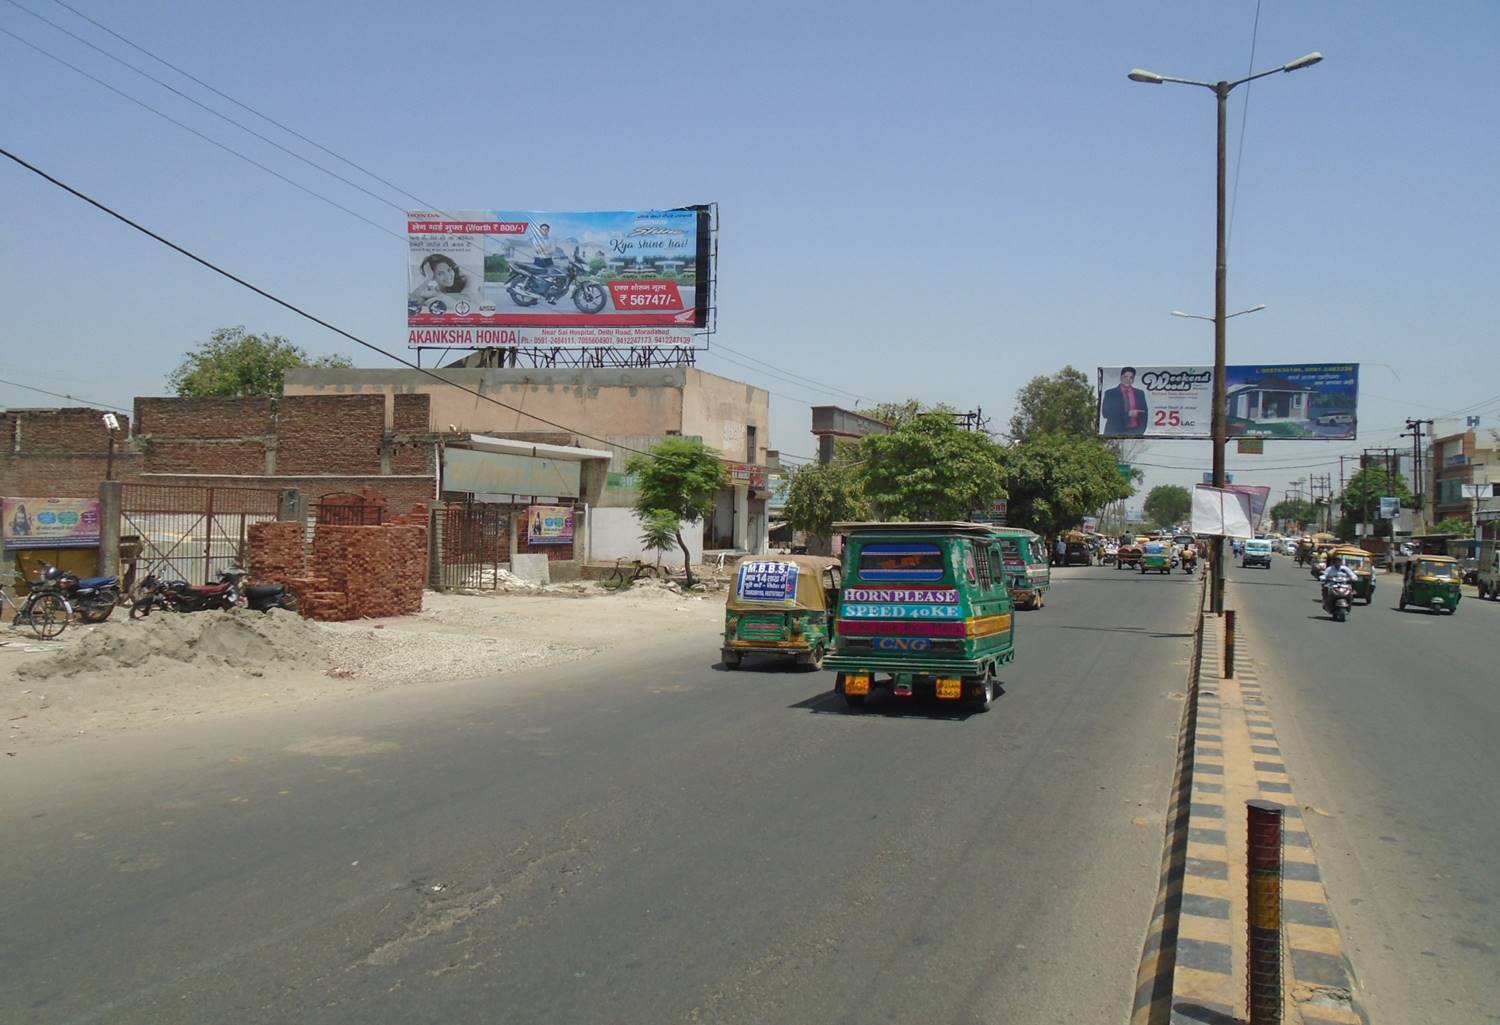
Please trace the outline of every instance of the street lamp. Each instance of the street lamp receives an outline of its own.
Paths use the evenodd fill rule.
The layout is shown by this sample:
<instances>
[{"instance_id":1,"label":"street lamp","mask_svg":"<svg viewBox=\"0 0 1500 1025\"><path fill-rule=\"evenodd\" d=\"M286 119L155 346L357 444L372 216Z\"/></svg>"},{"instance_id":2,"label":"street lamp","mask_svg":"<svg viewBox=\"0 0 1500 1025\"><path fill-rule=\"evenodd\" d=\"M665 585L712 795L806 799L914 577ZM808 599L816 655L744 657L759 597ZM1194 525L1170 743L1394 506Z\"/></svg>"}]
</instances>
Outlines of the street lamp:
<instances>
[{"instance_id":1,"label":"street lamp","mask_svg":"<svg viewBox=\"0 0 1500 1025\"><path fill-rule=\"evenodd\" d=\"M1214 388L1212 417L1214 486L1225 487L1226 412L1225 351L1226 256L1225 237L1226 192L1226 115L1228 94L1237 86L1277 73L1287 73L1314 65L1323 59L1321 53L1313 52L1278 67L1250 75L1237 81L1206 82L1162 75L1141 68L1132 69L1127 75L1132 81L1156 85L1170 83L1199 86L1214 91L1217 101L1217 192L1216 215L1215 338ZM1214 614L1223 612L1223 545L1221 537L1216 543L1214 557L1214 582L1211 607Z\"/></svg>"},{"instance_id":2,"label":"street lamp","mask_svg":"<svg viewBox=\"0 0 1500 1025\"><path fill-rule=\"evenodd\" d=\"M1204 315L1192 314L1177 310L1171 310L1170 315L1177 317L1202 320L1213 322L1215 317ZM1247 314L1257 312L1266 308L1266 304L1259 304L1249 308L1227 315L1225 319Z\"/></svg>"}]
</instances>

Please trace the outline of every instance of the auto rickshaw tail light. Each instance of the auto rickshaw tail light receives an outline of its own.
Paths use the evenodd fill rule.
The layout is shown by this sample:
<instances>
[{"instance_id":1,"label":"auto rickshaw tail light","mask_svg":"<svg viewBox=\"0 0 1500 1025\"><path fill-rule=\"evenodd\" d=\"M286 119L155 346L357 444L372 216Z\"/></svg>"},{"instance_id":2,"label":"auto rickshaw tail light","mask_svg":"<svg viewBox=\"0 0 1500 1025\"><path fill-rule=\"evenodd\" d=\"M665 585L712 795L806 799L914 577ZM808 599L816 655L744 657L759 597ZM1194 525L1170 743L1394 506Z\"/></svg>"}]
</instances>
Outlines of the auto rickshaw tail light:
<instances>
[{"instance_id":1,"label":"auto rickshaw tail light","mask_svg":"<svg viewBox=\"0 0 1500 1025\"><path fill-rule=\"evenodd\" d=\"M844 677L843 689L846 695L857 696L870 694L871 677L867 674L849 674Z\"/></svg>"}]
</instances>

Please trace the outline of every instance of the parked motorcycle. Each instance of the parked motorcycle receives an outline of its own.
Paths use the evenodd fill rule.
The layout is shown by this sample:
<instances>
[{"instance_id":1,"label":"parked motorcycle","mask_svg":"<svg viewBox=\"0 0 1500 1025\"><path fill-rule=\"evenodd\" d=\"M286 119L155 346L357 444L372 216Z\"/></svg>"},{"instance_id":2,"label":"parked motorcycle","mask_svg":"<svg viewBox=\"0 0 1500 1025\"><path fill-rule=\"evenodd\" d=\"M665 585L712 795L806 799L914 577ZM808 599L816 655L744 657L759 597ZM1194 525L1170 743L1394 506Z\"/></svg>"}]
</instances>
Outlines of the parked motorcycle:
<instances>
[{"instance_id":1,"label":"parked motorcycle","mask_svg":"<svg viewBox=\"0 0 1500 1025\"><path fill-rule=\"evenodd\" d=\"M264 585L249 585L243 589L247 607L253 610L264 612L276 608L291 612L297 612L299 608L298 598L295 593L282 584L266 584Z\"/></svg>"},{"instance_id":2,"label":"parked motorcycle","mask_svg":"<svg viewBox=\"0 0 1500 1025\"><path fill-rule=\"evenodd\" d=\"M1323 586L1323 606L1335 622L1341 623L1346 620L1352 608L1354 592L1353 586L1346 581L1340 580Z\"/></svg>"},{"instance_id":3,"label":"parked motorcycle","mask_svg":"<svg viewBox=\"0 0 1500 1025\"><path fill-rule=\"evenodd\" d=\"M120 601L120 590L117 576L99 576L83 578L50 566L49 571L55 573L58 587L82 621L88 623L100 623L106 621Z\"/></svg>"},{"instance_id":4,"label":"parked motorcycle","mask_svg":"<svg viewBox=\"0 0 1500 1025\"><path fill-rule=\"evenodd\" d=\"M543 301L553 304L570 293L574 304L581 313L596 314L603 310L609 298L604 285L584 278L589 270L581 255L579 247L575 246L573 253L562 266L540 267L533 264L512 263L512 274L506 284L507 292L516 305L523 307L534 306Z\"/></svg>"},{"instance_id":5,"label":"parked motorcycle","mask_svg":"<svg viewBox=\"0 0 1500 1025\"><path fill-rule=\"evenodd\" d=\"M184 613L233 608L240 603L240 588L247 571L232 569L219 574L219 582L212 585L192 585L184 581L164 581L150 573L136 589L130 613L130 619L142 619L156 610Z\"/></svg>"}]
</instances>

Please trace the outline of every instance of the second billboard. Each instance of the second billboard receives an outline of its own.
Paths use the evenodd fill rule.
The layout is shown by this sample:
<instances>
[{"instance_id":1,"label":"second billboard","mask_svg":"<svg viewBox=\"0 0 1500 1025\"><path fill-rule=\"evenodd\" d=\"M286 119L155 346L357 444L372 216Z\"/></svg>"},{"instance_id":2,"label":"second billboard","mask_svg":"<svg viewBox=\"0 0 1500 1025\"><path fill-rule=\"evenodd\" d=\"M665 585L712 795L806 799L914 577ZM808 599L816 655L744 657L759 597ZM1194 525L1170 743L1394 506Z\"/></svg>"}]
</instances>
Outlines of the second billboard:
<instances>
[{"instance_id":1,"label":"second billboard","mask_svg":"<svg viewBox=\"0 0 1500 1025\"><path fill-rule=\"evenodd\" d=\"M1358 364L1303 364L1295 365L1237 365L1226 367L1227 436L1283 439L1354 440L1357 427ZM1148 438L1205 439L1212 436L1213 367L1200 366L1125 366L1098 368L1099 434L1111 438L1143 437Z\"/></svg>"}]
</instances>

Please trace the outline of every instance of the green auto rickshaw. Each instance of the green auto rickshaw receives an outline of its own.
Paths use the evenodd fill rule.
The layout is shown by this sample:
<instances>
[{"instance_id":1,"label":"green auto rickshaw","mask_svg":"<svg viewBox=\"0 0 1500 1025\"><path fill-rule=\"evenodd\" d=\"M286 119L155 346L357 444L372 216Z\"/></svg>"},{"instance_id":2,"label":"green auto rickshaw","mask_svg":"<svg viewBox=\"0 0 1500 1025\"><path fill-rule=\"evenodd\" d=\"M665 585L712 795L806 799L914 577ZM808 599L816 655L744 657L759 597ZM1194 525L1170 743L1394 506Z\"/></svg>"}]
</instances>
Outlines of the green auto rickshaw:
<instances>
[{"instance_id":1,"label":"green auto rickshaw","mask_svg":"<svg viewBox=\"0 0 1500 1025\"><path fill-rule=\"evenodd\" d=\"M770 655L818 668L831 644L837 611L840 564L837 559L805 555L770 555L747 557L738 563L726 602L725 627L721 656L726 669L738 669L745 655Z\"/></svg>"},{"instance_id":2,"label":"green auto rickshaw","mask_svg":"<svg viewBox=\"0 0 1500 1025\"><path fill-rule=\"evenodd\" d=\"M988 711L998 693L1000 667L1014 660L1013 603L1008 589L1002 540L987 523L937 522L836 524L834 528L846 535L842 592L834 644L823 666L838 673L836 688L850 708L860 707L875 689L888 689L898 700L928 695L942 702L962 703L973 711Z\"/></svg>"},{"instance_id":3,"label":"green auto rickshaw","mask_svg":"<svg viewBox=\"0 0 1500 1025\"><path fill-rule=\"evenodd\" d=\"M993 534L1000 539L1008 588L1015 608L1040 609L1045 603L1044 595L1050 588L1050 571L1044 540L1037 534L1024 528L996 526L992 528Z\"/></svg>"},{"instance_id":4,"label":"green auto rickshaw","mask_svg":"<svg viewBox=\"0 0 1500 1025\"><path fill-rule=\"evenodd\" d=\"M1460 578L1460 565L1457 559L1445 556L1423 554L1411 557L1406 565L1398 607L1404 609L1410 604L1437 612L1455 613L1461 597Z\"/></svg>"},{"instance_id":5,"label":"green auto rickshaw","mask_svg":"<svg viewBox=\"0 0 1500 1025\"><path fill-rule=\"evenodd\" d=\"M1150 541L1143 546L1142 555L1139 561L1140 571L1143 575L1149 571L1159 572L1163 574L1169 574L1175 562L1173 548L1171 542L1155 541Z\"/></svg>"},{"instance_id":6,"label":"green auto rickshaw","mask_svg":"<svg viewBox=\"0 0 1500 1025\"><path fill-rule=\"evenodd\" d=\"M1352 546L1342 546L1333 550L1332 555L1340 560L1341 564L1353 572L1356 578L1353 588L1355 597L1362 600L1365 605L1370 605L1373 600L1376 584L1371 554L1362 549Z\"/></svg>"}]
</instances>

